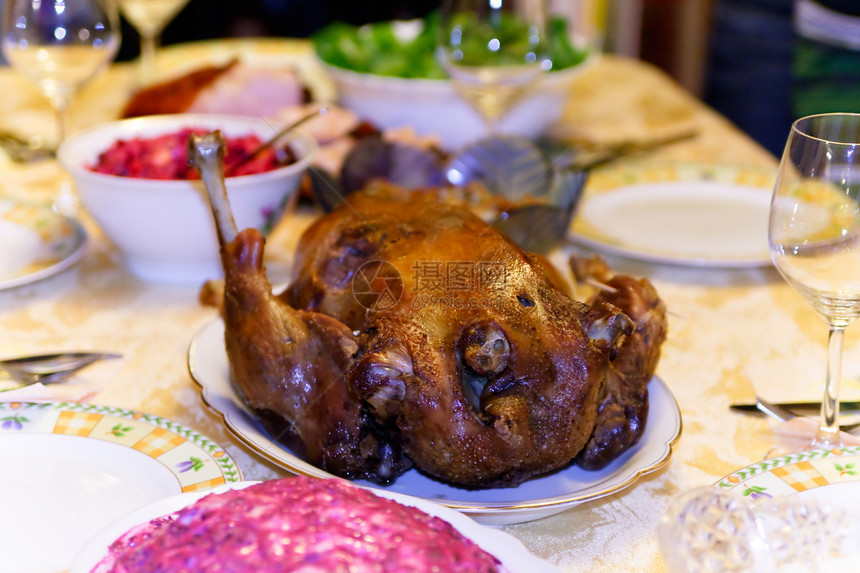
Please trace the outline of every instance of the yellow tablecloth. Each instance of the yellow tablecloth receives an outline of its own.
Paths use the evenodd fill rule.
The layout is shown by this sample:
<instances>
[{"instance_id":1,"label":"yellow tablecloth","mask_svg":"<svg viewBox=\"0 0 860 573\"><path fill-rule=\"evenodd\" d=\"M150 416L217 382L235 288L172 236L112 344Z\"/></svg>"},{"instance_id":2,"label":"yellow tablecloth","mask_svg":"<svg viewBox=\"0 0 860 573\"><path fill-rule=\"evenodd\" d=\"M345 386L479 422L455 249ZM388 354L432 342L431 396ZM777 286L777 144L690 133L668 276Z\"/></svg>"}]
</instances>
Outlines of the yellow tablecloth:
<instances>
[{"instance_id":1,"label":"yellow tablecloth","mask_svg":"<svg viewBox=\"0 0 860 573\"><path fill-rule=\"evenodd\" d=\"M683 491L713 483L734 470L764 457L773 446L772 421L729 411L730 402L752 399L756 390L771 398L816 398L824 374L825 324L771 268L732 270L682 268L611 260L618 269L651 277L671 311L670 332L657 373L676 396L683 414L683 432L667 466L620 492L541 520L502 528L522 540L530 550L566 571L662 571L665 567L657 545L656 528L669 503ZM197 303L198 287L145 284L132 277L120 265L115 251L86 216L79 213L92 239L85 257L73 268L40 282L0 292L0 354L6 356L71 349L102 349L123 353L123 359L93 367L86 376L103 379L107 385L91 401L163 415L199 431L224 445L248 479L265 479L286 474L239 444L204 405L187 369L187 349L194 334L215 317L215 311ZM660 71L636 61L604 56L575 82L558 134L601 142L640 139L697 128L699 136L658 149L638 160L675 161L776 168L776 160L724 119L685 92ZM86 88L70 110L72 131L116 115L133 86L134 70L130 65L117 65ZM0 126L31 133L51 133L52 115L34 89L10 70L0 70ZM0 194L51 201L69 181L52 161L21 167L0 156ZM860 355L856 332L848 330L844 367L846 396L859 394ZM289 217L270 240L271 255L289 261L294 238Z\"/></svg>"}]
</instances>

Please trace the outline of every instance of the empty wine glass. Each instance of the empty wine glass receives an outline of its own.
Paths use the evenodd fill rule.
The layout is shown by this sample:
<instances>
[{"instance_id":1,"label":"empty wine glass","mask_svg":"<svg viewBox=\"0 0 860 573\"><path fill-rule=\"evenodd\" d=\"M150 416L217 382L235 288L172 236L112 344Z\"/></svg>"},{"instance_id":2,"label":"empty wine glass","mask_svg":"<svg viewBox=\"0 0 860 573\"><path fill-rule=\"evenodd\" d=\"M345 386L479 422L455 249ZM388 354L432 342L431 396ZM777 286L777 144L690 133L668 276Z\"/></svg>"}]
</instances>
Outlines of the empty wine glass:
<instances>
[{"instance_id":1,"label":"empty wine glass","mask_svg":"<svg viewBox=\"0 0 860 573\"><path fill-rule=\"evenodd\" d=\"M156 52L159 46L162 32L168 23L188 4L189 0L119 0L120 8L125 17L138 33L140 37L141 53L140 57L141 61L141 83L149 83L155 76L155 64Z\"/></svg>"},{"instance_id":2,"label":"empty wine glass","mask_svg":"<svg viewBox=\"0 0 860 573\"><path fill-rule=\"evenodd\" d=\"M541 73L549 69L551 62L545 58L547 7L545 0L445 0L441 8L437 44L437 54L456 90L474 107L487 123L490 131L495 131L497 124L511 108L521 100L539 81Z\"/></svg>"},{"instance_id":3,"label":"empty wine glass","mask_svg":"<svg viewBox=\"0 0 860 573\"><path fill-rule=\"evenodd\" d=\"M112 0L4 0L2 19L2 50L9 63L19 72L33 81L48 99L56 112L57 120L58 142L64 141L66 133L66 111L75 94L113 60L119 47L120 37L117 10Z\"/></svg>"},{"instance_id":4,"label":"empty wine glass","mask_svg":"<svg viewBox=\"0 0 860 573\"><path fill-rule=\"evenodd\" d=\"M860 206L857 201L860 190L860 114L836 113L805 117L793 123L782 157L771 205L769 229L769 245L773 260L782 275L825 319L829 328L827 366L819 429L811 445L815 447L839 447L841 443L838 426L841 366L844 331L860 314Z\"/></svg>"}]
</instances>

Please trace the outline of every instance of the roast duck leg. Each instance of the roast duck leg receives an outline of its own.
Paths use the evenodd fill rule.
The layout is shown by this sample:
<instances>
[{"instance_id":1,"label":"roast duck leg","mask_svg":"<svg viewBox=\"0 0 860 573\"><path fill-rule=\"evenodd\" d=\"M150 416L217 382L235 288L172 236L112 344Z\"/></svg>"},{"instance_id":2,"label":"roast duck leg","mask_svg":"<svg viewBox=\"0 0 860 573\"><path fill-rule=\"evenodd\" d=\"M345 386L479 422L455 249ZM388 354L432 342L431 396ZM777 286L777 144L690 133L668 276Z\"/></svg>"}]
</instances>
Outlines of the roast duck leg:
<instances>
[{"instance_id":1,"label":"roast duck leg","mask_svg":"<svg viewBox=\"0 0 860 573\"><path fill-rule=\"evenodd\" d=\"M586 446L576 457L577 464L586 469L601 469L639 440L644 432L648 414L648 383L655 373L662 345L666 338L666 308L650 281L623 275L613 275L603 259L596 257L585 259L574 256L569 260L574 276L580 284L595 281L600 286L588 301L589 305L596 306L602 302L611 304L623 311L633 321L633 329L627 336L611 364L598 400L598 413L595 428Z\"/></svg>"},{"instance_id":2,"label":"roast duck leg","mask_svg":"<svg viewBox=\"0 0 860 573\"><path fill-rule=\"evenodd\" d=\"M236 231L224 185L222 160L224 145L219 133L193 139L189 146L189 155L198 167L208 192L221 246L221 257L225 276L222 314L225 324L225 344L235 387L246 402L257 411L276 437L293 447L309 462L329 472L348 478L373 478L397 473L402 456L372 435L362 405L350 392L346 375L358 350L357 337L342 322L317 312L294 309L274 295L263 266L264 237L255 229Z\"/></svg>"},{"instance_id":3,"label":"roast duck leg","mask_svg":"<svg viewBox=\"0 0 860 573\"><path fill-rule=\"evenodd\" d=\"M647 403L647 381L653 374L663 336L637 336L642 325L623 312L610 293L596 297L587 305L572 299L557 272L542 258L526 253L475 215L435 199L432 193L408 192L381 182L349 196L349 201L315 221L299 240L292 284L280 295L273 294L263 266L264 237L252 228L232 234L219 168L220 137L214 133L192 141L188 147L206 182L219 234L225 281L222 309L225 326L225 345L237 391L275 435L291 439L308 462L337 475L387 483L411 466L439 480L467 487L514 486L527 479L570 464L576 457L584 468L602 467L638 441L646 421L640 404ZM662 307L649 299L641 320L662 333L665 323ZM632 289L621 297L631 312L645 291ZM634 403L636 415L616 415L614 404ZM635 383L627 384L629 370L640 368ZM626 356L644 352L646 359Z\"/></svg>"}]
</instances>

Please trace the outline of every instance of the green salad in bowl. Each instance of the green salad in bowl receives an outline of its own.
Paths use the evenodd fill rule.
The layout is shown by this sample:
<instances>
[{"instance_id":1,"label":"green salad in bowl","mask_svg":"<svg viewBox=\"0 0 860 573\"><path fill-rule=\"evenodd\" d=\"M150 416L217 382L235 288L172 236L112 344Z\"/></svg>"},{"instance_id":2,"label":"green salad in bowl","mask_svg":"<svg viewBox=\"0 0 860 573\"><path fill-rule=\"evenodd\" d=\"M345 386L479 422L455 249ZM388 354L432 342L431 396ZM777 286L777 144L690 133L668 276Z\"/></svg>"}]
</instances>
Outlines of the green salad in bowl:
<instances>
[{"instance_id":1,"label":"green salad in bowl","mask_svg":"<svg viewBox=\"0 0 860 573\"><path fill-rule=\"evenodd\" d=\"M340 22L330 24L315 34L312 39L317 56L328 65L361 73L416 79L445 79L446 75L436 58L435 51L438 22L438 13L432 13L422 20L390 21L355 26ZM564 17L555 16L550 19L547 52L553 71L568 69L583 63L589 55L589 50L571 41L567 21ZM502 24L501 33L508 31L511 37L523 35L517 33L518 22L513 18ZM473 66L482 62L471 62Z\"/></svg>"},{"instance_id":2,"label":"green salad in bowl","mask_svg":"<svg viewBox=\"0 0 860 573\"><path fill-rule=\"evenodd\" d=\"M390 21L357 27L341 23L334 23L319 31L312 39L318 59L334 81L338 102L364 119L383 129L410 127L417 135L436 137L443 148L456 149L490 134L485 121L455 89L436 58L436 36L439 25L438 15L434 13L422 20ZM559 119L570 97L571 82L597 58L594 50L576 44L567 32L566 20L557 18L552 21L553 33L548 41L550 73L542 74L531 90L494 126L494 134L514 134L533 138L542 135L548 127Z\"/></svg>"}]
</instances>

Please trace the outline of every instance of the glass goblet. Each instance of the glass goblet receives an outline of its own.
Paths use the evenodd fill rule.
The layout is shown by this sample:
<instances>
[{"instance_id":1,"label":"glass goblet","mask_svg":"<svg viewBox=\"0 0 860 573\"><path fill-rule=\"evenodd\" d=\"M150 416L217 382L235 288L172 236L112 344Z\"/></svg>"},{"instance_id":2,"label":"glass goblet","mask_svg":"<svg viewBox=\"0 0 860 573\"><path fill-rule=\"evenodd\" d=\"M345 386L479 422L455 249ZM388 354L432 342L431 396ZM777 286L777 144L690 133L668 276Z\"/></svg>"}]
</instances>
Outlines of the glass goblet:
<instances>
[{"instance_id":1,"label":"glass goblet","mask_svg":"<svg viewBox=\"0 0 860 573\"><path fill-rule=\"evenodd\" d=\"M160 44L161 36L167 24L188 4L189 0L119 0L120 8L124 16L139 34L141 47L141 71L140 81L145 84L153 80L155 76L155 60L157 50Z\"/></svg>"},{"instance_id":2,"label":"glass goblet","mask_svg":"<svg viewBox=\"0 0 860 573\"><path fill-rule=\"evenodd\" d=\"M826 373L819 427L811 446L829 448L841 446L838 424L841 366L844 331L860 314L860 177L860 114L834 113L800 118L792 125L782 157L771 205L769 225L769 246L774 264L786 280L825 320L829 329Z\"/></svg>"},{"instance_id":3,"label":"glass goblet","mask_svg":"<svg viewBox=\"0 0 860 573\"><path fill-rule=\"evenodd\" d=\"M548 70L552 63L545 56L547 21L546 0L445 0L441 6L437 44L437 56L457 91L483 118L491 132L495 131L497 124L513 106L523 99L539 80L541 73Z\"/></svg>"},{"instance_id":4,"label":"glass goblet","mask_svg":"<svg viewBox=\"0 0 860 573\"><path fill-rule=\"evenodd\" d=\"M120 42L117 8L111 0L4 0L2 19L2 50L9 63L19 72L34 82L50 102L57 115L58 142L63 142L66 134L66 111L75 94L114 59Z\"/></svg>"}]
</instances>

